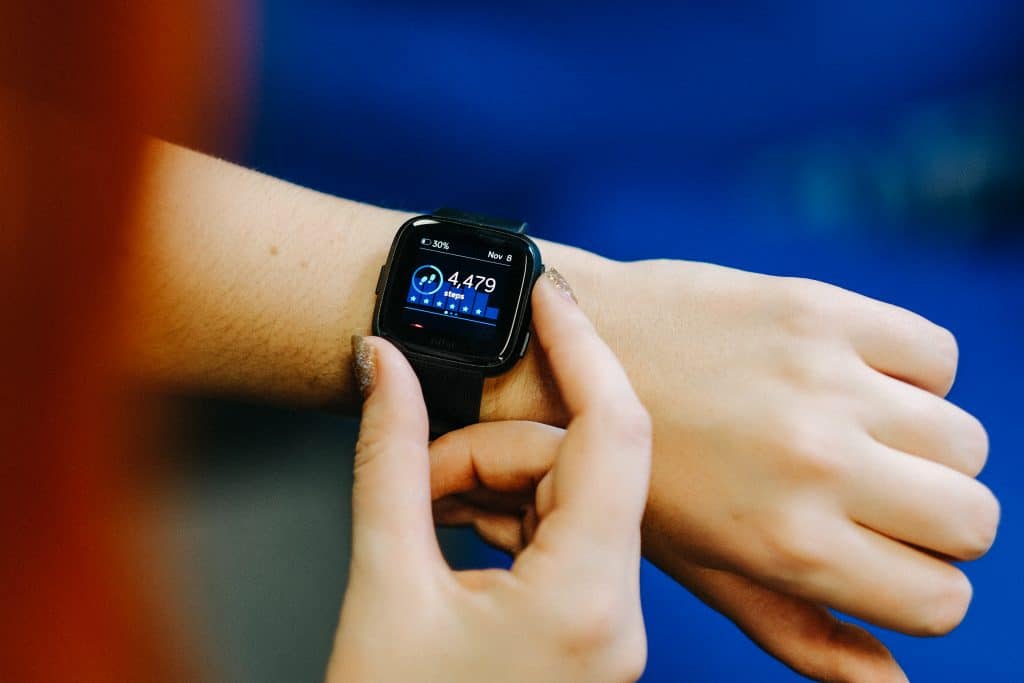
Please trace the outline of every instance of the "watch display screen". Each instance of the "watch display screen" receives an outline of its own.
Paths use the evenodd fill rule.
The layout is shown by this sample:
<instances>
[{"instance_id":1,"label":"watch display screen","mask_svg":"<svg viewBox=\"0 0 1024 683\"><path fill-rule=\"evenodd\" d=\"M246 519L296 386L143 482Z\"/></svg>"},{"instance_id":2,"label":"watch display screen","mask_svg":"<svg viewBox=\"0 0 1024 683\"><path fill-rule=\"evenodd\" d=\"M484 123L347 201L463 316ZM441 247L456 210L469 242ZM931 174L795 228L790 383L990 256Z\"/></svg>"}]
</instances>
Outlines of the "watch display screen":
<instances>
[{"instance_id":1,"label":"watch display screen","mask_svg":"<svg viewBox=\"0 0 1024 683\"><path fill-rule=\"evenodd\" d=\"M524 292L528 290L527 274L533 272L533 258L527 240L521 236L496 230L471 227L436 219L419 219L405 230L395 251L381 305L380 320L382 332L411 348L460 357L469 357L482 362L495 361L507 352Z\"/></svg>"}]
</instances>

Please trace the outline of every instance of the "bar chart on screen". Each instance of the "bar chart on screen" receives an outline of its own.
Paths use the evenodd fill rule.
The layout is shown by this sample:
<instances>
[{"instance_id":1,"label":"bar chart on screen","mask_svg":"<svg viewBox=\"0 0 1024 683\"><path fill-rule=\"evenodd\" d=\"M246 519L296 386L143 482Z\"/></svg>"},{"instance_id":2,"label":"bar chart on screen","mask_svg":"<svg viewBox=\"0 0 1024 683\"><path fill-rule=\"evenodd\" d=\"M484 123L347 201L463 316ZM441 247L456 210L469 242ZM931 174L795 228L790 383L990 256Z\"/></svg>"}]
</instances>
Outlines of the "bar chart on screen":
<instances>
[{"instance_id":1,"label":"bar chart on screen","mask_svg":"<svg viewBox=\"0 0 1024 683\"><path fill-rule=\"evenodd\" d=\"M428 309L432 312L460 318L466 318L477 322L498 320L499 308L488 305L490 295L470 287L457 288L442 280L440 286L435 286L438 280L431 282L428 274L417 272L410 285L406 298L406 307L418 310Z\"/></svg>"}]
</instances>

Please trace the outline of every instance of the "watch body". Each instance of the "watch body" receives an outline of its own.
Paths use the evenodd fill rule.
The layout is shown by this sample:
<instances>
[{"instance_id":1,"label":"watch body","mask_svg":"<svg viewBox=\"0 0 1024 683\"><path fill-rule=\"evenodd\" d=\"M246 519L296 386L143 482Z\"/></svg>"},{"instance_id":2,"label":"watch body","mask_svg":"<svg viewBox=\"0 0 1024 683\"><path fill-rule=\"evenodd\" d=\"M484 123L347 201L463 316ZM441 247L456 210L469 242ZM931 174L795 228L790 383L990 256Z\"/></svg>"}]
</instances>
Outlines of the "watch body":
<instances>
[{"instance_id":1,"label":"watch body","mask_svg":"<svg viewBox=\"0 0 1024 683\"><path fill-rule=\"evenodd\" d=\"M373 320L373 333L389 340L407 356L419 376L435 434L477 421L483 377L500 374L511 368L524 354L530 337L530 297L534 283L544 268L537 245L524 234L525 225L487 219L449 210L439 210L433 215L416 216L404 223L398 231L376 286L377 299Z\"/></svg>"}]
</instances>

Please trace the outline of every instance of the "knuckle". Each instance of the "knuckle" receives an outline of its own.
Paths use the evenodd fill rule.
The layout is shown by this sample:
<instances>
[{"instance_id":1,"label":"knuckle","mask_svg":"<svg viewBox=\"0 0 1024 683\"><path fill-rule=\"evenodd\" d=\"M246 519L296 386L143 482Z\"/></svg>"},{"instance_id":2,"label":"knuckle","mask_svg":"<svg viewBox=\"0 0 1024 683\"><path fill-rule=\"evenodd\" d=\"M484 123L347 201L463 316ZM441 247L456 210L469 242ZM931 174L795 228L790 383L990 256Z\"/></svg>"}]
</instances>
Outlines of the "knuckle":
<instances>
[{"instance_id":1,"label":"knuckle","mask_svg":"<svg viewBox=\"0 0 1024 683\"><path fill-rule=\"evenodd\" d=\"M783 378L791 385L802 389L827 387L836 383L837 371L837 364L812 343L795 344L791 342L786 345L776 356Z\"/></svg>"},{"instance_id":2,"label":"knuckle","mask_svg":"<svg viewBox=\"0 0 1024 683\"><path fill-rule=\"evenodd\" d=\"M559 630L563 649L576 656L591 656L595 653L608 651L611 645L615 643L620 634L622 618L617 604L607 592L600 592L574 602L573 608L562 613Z\"/></svg>"},{"instance_id":3,"label":"knuckle","mask_svg":"<svg viewBox=\"0 0 1024 683\"><path fill-rule=\"evenodd\" d=\"M779 432L780 446L789 456L790 474L799 479L820 483L838 480L845 476L848 464L830 438L830 427L821 421L804 417L794 418L790 417Z\"/></svg>"},{"instance_id":4,"label":"knuckle","mask_svg":"<svg viewBox=\"0 0 1024 683\"><path fill-rule=\"evenodd\" d=\"M827 331L830 324L825 303L828 299L827 284L804 278L783 278L783 285L780 289L780 296L779 322L791 335L799 337L816 337Z\"/></svg>"},{"instance_id":5,"label":"knuckle","mask_svg":"<svg viewBox=\"0 0 1024 683\"><path fill-rule=\"evenodd\" d=\"M927 426L935 429L943 434L948 435L957 428L946 420L950 413L941 405L942 399L933 400L935 396L914 394L912 398L901 401L898 406L899 410L898 419L902 425L923 427Z\"/></svg>"},{"instance_id":6,"label":"knuckle","mask_svg":"<svg viewBox=\"0 0 1024 683\"><path fill-rule=\"evenodd\" d=\"M813 575L819 573L826 565L827 559L822 550L823 545L810 525L791 512L776 517L775 521L766 529L764 534L768 560L773 572L785 583L805 582Z\"/></svg>"},{"instance_id":7,"label":"knuckle","mask_svg":"<svg viewBox=\"0 0 1024 683\"><path fill-rule=\"evenodd\" d=\"M646 666L647 656L647 646L643 628L632 629L628 637L624 641L614 652L612 661L607 666L611 680L615 681L632 682L638 680L642 675Z\"/></svg>"},{"instance_id":8,"label":"knuckle","mask_svg":"<svg viewBox=\"0 0 1024 683\"><path fill-rule=\"evenodd\" d=\"M973 589L967 577L959 571L955 571L950 578L944 580L942 585L935 595L925 603L920 613L915 635L928 636L940 636L948 633L961 623L972 599Z\"/></svg>"}]
</instances>

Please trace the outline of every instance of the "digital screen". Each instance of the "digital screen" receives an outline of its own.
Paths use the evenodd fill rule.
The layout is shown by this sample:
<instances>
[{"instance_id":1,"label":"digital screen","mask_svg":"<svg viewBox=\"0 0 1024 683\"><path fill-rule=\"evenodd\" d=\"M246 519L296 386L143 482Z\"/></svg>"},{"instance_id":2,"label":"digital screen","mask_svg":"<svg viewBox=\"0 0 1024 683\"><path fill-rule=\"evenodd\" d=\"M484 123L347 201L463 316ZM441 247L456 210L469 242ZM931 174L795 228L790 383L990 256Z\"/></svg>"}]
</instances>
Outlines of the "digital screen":
<instances>
[{"instance_id":1,"label":"digital screen","mask_svg":"<svg viewBox=\"0 0 1024 683\"><path fill-rule=\"evenodd\" d=\"M480 230L431 218L415 225L404 235L392 265L385 299L382 320L389 335L408 345L482 359L493 359L506 350L528 273L533 266L525 240L518 236L494 230Z\"/></svg>"},{"instance_id":2,"label":"digital screen","mask_svg":"<svg viewBox=\"0 0 1024 683\"><path fill-rule=\"evenodd\" d=\"M405 306L411 310L422 310L434 314L439 312L443 315L463 319L469 322L496 327L500 310L494 306L489 306L491 296L497 296L498 282L506 280L505 273L498 272L493 275L479 274L493 272L491 264L484 266L466 262L466 257L440 255L436 257L424 256L422 260L427 261L413 271Z\"/></svg>"}]
</instances>

